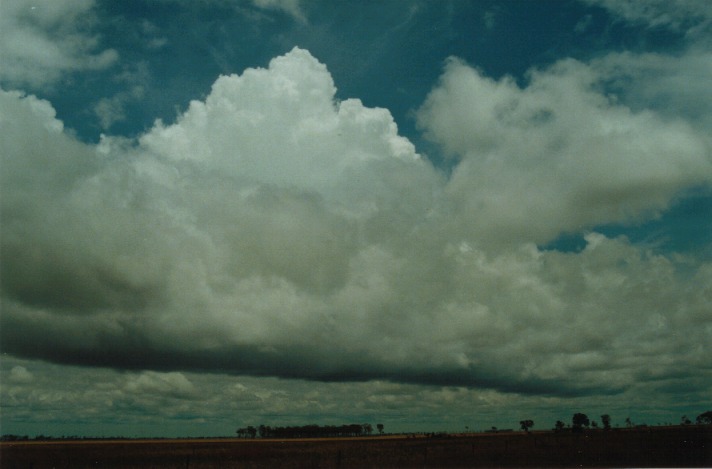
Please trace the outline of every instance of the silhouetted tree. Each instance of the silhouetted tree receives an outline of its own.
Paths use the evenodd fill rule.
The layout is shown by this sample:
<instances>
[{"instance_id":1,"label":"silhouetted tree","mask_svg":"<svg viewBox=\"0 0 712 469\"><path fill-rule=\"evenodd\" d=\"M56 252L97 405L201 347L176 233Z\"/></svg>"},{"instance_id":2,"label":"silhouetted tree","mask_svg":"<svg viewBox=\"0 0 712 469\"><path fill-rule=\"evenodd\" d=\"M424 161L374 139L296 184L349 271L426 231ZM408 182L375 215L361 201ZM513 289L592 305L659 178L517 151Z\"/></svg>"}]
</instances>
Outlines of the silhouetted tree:
<instances>
[{"instance_id":1,"label":"silhouetted tree","mask_svg":"<svg viewBox=\"0 0 712 469\"><path fill-rule=\"evenodd\" d=\"M681 418L681 424L684 425L689 425L692 423L690 419L685 415L684 414Z\"/></svg>"},{"instance_id":2,"label":"silhouetted tree","mask_svg":"<svg viewBox=\"0 0 712 469\"><path fill-rule=\"evenodd\" d=\"M371 434L373 430L372 426L370 423L366 423L362 425L363 428L363 432L368 435L372 435Z\"/></svg>"},{"instance_id":3,"label":"silhouetted tree","mask_svg":"<svg viewBox=\"0 0 712 469\"><path fill-rule=\"evenodd\" d=\"M696 417L696 423L699 424L712 424L712 411L706 411Z\"/></svg>"},{"instance_id":4,"label":"silhouetted tree","mask_svg":"<svg viewBox=\"0 0 712 469\"><path fill-rule=\"evenodd\" d=\"M604 414L600 416L604 431L605 430L610 430L611 428L611 419L610 415L606 414Z\"/></svg>"},{"instance_id":5,"label":"silhouetted tree","mask_svg":"<svg viewBox=\"0 0 712 469\"><path fill-rule=\"evenodd\" d=\"M266 438L270 436L271 434L271 429L269 426L261 425L258 427L258 431L261 438Z\"/></svg>"},{"instance_id":6,"label":"silhouetted tree","mask_svg":"<svg viewBox=\"0 0 712 469\"><path fill-rule=\"evenodd\" d=\"M530 428L534 426L534 422L531 420L523 420L519 422L520 424L521 429L528 433Z\"/></svg>"},{"instance_id":7,"label":"silhouetted tree","mask_svg":"<svg viewBox=\"0 0 712 469\"><path fill-rule=\"evenodd\" d=\"M346 431L347 435L352 436L359 436L362 434L363 430L363 426L360 424L350 424L352 425L348 425Z\"/></svg>"},{"instance_id":8,"label":"silhouetted tree","mask_svg":"<svg viewBox=\"0 0 712 469\"><path fill-rule=\"evenodd\" d=\"M575 413L572 418L572 427L573 431L580 432L584 426L588 427L590 423L589 419L586 414L580 413Z\"/></svg>"},{"instance_id":9,"label":"silhouetted tree","mask_svg":"<svg viewBox=\"0 0 712 469\"><path fill-rule=\"evenodd\" d=\"M380 434L383 434L384 429L384 425L380 423L379 422L376 426Z\"/></svg>"},{"instance_id":10,"label":"silhouetted tree","mask_svg":"<svg viewBox=\"0 0 712 469\"><path fill-rule=\"evenodd\" d=\"M630 417L627 417L625 421L626 427L630 428L634 425Z\"/></svg>"},{"instance_id":11,"label":"silhouetted tree","mask_svg":"<svg viewBox=\"0 0 712 469\"><path fill-rule=\"evenodd\" d=\"M557 420L555 424L555 426L554 430L557 432L563 432L564 428L565 428L565 424L563 421L559 420Z\"/></svg>"}]
</instances>

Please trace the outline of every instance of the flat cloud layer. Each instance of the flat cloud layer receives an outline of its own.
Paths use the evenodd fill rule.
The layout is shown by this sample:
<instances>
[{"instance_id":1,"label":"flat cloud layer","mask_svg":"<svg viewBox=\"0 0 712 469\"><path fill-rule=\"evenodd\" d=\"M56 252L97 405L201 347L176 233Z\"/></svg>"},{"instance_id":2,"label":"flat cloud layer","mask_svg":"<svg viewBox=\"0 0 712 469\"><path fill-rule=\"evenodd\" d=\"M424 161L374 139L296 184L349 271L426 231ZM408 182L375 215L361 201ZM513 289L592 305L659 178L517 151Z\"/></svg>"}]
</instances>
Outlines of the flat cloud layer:
<instances>
[{"instance_id":1,"label":"flat cloud layer","mask_svg":"<svg viewBox=\"0 0 712 469\"><path fill-rule=\"evenodd\" d=\"M537 247L564 232L591 228L600 223L640 221L665 209L680 191L712 182L710 140L692 124L647 110L633 110L606 97L598 73L589 65L569 60L533 73L523 89L508 79L493 81L462 62L452 59L417 117L425 133L458 159L451 176L442 175L401 136L388 110L364 107L359 100L334 101L335 87L328 70L305 50L295 49L264 68L218 78L205 101L193 101L172 125L159 122L135 142L107 136L97 145L83 144L64 131L48 102L12 91L0 93L0 149L2 153L2 352L56 362L150 371L132 377L120 392L165 393L188 399L196 390L181 372L200 371L332 381L380 380L487 388L518 393L568 396L618 393L644 381L668 389L684 386L691 392L709 389L708 345L712 334L712 264L660 253L590 232L582 252L556 252ZM14 377L29 379L19 367Z\"/></svg>"}]
</instances>

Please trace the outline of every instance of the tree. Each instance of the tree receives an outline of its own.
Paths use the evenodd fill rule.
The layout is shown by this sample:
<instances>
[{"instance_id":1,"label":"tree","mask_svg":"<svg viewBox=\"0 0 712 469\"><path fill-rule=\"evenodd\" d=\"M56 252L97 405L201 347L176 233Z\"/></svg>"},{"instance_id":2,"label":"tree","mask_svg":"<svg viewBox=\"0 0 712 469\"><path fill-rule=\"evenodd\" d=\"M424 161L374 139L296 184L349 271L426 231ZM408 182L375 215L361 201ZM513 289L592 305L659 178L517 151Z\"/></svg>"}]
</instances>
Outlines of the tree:
<instances>
[{"instance_id":1,"label":"tree","mask_svg":"<svg viewBox=\"0 0 712 469\"><path fill-rule=\"evenodd\" d=\"M692 423L690 419L685 415L684 414L681 418L681 424L684 425L689 425Z\"/></svg>"},{"instance_id":2,"label":"tree","mask_svg":"<svg viewBox=\"0 0 712 469\"><path fill-rule=\"evenodd\" d=\"M554 430L557 432L563 432L564 428L565 428L565 424L563 421L559 420L557 420L555 424L555 426Z\"/></svg>"},{"instance_id":3,"label":"tree","mask_svg":"<svg viewBox=\"0 0 712 469\"><path fill-rule=\"evenodd\" d=\"M630 417L627 417L625 421L626 427L630 428L634 425Z\"/></svg>"},{"instance_id":4,"label":"tree","mask_svg":"<svg viewBox=\"0 0 712 469\"><path fill-rule=\"evenodd\" d=\"M246 430L247 434L252 438L254 439L257 433L257 429L253 426L248 426Z\"/></svg>"},{"instance_id":5,"label":"tree","mask_svg":"<svg viewBox=\"0 0 712 469\"><path fill-rule=\"evenodd\" d=\"M523 420L519 422L520 424L521 429L528 433L530 428L534 426L534 422L531 420Z\"/></svg>"},{"instance_id":6,"label":"tree","mask_svg":"<svg viewBox=\"0 0 712 469\"><path fill-rule=\"evenodd\" d=\"M376 426L380 434L383 434L384 429L384 425L380 423L379 422Z\"/></svg>"},{"instance_id":7,"label":"tree","mask_svg":"<svg viewBox=\"0 0 712 469\"><path fill-rule=\"evenodd\" d=\"M371 434L373 430L372 426L370 423L366 423L362 425L363 429L363 432L367 434L367 435L371 435Z\"/></svg>"},{"instance_id":8,"label":"tree","mask_svg":"<svg viewBox=\"0 0 712 469\"><path fill-rule=\"evenodd\" d=\"M258 432L261 438L265 438L269 436L271 433L271 429L269 426L261 425L258 428Z\"/></svg>"},{"instance_id":9,"label":"tree","mask_svg":"<svg viewBox=\"0 0 712 469\"><path fill-rule=\"evenodd\" d=\"M611 419L610 415L606 414L604 414L600 416L604 431L605 430L610 430L611 428Z\"/></svg>"},{"instance_id":10,"label":"tree","mask_svg":"<svg viewBox=\"0 0 712 469\"><path fill-rule=\"evenodd\" d=\"M699 424L705 424L709 425L712 424L712 411L706 411L696 417L696 423Z\"/></svg>"},{"instance_id":11,"label":"tree","mask_svg":"<svg viewBox=\"0 0 712 469\"><path fill-rule=\"evenodd\" d=\"M572 427L574 431L578 432L582 431L582 426L588 427L590 423L589 419L586 414L580 413L575 413L572 418Z\"/></svg>"},{"instance_id":12,"label":"tree","mask_svg":"<svg viewBox=\"0 0 712 469\"><path fill-rule=\"evenodd\" d=\"M347 425L345 429L345 433L350 436L359 436L362 434L363 430L363 426L359 424L349 424L351 425Z\"/></svg>"}]
</instances>

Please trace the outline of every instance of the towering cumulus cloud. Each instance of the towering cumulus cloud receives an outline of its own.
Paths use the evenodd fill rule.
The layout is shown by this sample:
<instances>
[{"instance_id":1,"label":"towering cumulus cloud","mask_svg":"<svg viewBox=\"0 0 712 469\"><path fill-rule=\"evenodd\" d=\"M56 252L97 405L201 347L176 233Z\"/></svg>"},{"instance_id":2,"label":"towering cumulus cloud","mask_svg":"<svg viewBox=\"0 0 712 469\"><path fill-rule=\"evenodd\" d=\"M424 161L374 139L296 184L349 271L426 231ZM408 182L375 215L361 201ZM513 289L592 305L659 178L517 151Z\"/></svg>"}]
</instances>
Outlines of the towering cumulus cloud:
<instances>
[{"instance_id":1,"label":"towering cumulus cloud","mask_svg":"<svg viewBox=\"0 0 712 469\"><path fill-rule=\"evenodd\" d=\"M591 232L581 253L546 251L537 247L563 232L606 222L638 220L666 207L680 189L710 182L709 142L683 121L669 121L650 111L636 111L610 102L596 87L597 76L587 65L568 60L534 74L524 89L507 79L494 81L456 60L449 61L441 80L417 115L424 131L458 159L451 176L445 178L400 135L388 110L364 107L358 99L335 101L335 86L326 67L298 47L263 68L217 79L205 101L195 101L170 125L158 122L135 142L107 136L97 145L82 144L64 131L49 102L14 92L0 93L0 148L2 152L2 351L19 356L67 363L150 370L131 386L193 393L181 370L329 380L384 379L403 382L451 384L539 394L613 393L650 380L672 386L708 358L699 344L708 343L712 292L712 265L697 262L680 269L677 260ZM705 387L705 381L685 380L689 390Z\"/></svg>"}]
</instances>

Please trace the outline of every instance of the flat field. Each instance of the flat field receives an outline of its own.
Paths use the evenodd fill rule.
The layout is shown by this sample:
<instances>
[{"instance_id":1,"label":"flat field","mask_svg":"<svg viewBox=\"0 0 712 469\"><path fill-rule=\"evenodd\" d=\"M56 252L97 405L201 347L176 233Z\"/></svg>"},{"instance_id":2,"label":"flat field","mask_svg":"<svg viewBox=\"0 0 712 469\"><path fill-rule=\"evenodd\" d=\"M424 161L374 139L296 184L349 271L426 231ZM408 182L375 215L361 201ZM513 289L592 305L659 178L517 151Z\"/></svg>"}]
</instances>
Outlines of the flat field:
<instances>
[{"instance_id":1,"label":"flat field","mask_svg":"<svg viewBox=\"0 0 712 469\"><path fill-rule=\"evenodd\" d=\"M443 467L712 467L712 426L683 426L637 429L596 430L577 434L545 432L453 435L437 438L396 436L343 439L276 440L212 439L166 440L111 440L3 442L0 446L0 465L3 469L26 468L251 468L380 468Z\"/></svg>"}]
</instances>

